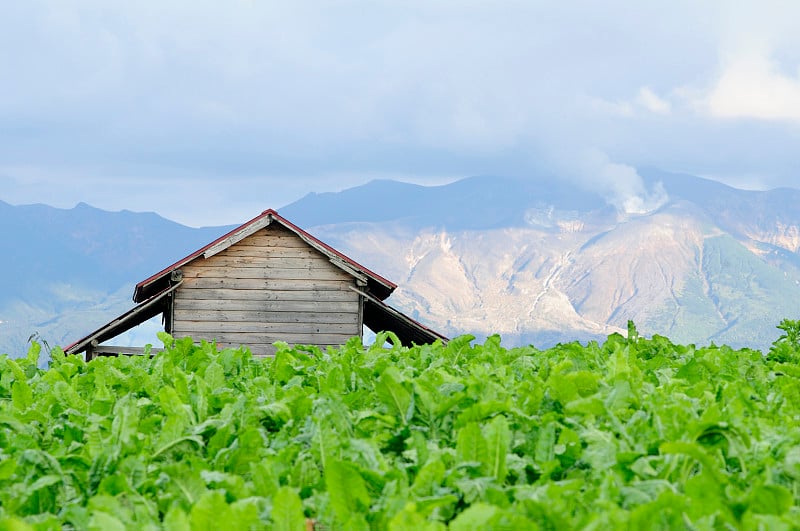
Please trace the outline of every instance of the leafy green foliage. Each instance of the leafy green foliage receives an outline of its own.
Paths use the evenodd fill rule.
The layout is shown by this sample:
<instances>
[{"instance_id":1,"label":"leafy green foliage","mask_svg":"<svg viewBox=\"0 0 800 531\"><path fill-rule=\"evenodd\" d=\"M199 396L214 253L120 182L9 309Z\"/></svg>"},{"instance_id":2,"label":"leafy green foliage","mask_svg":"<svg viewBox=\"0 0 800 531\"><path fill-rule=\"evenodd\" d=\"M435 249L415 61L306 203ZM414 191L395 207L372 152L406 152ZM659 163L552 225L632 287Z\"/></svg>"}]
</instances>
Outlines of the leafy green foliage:
<instances>
[{"instance_id":1,"label":"leafy green foliage","mask_svg":"<svg viewBox=\"0 0 800 531\"><path fill-rule=\"evenodd\" d=\"M664 337L642 338L630 322L627 338L612 334L605 343L563 344L542 352L532 347L504 349L496 336L479 345L469 335L441 344L404 348L388 333L367 349L356 338L340 349L292 348L281 344L274 358L254 359L246 349L217 351L213 345L161 336L167 350L153 357L98 358L90 362L56 352L48 370L38 369L39 347L20 360L0 356L0 529L275 529L300 531L313 521L328 529L386 529L390 530L627 528L632 529L791 529L800 518L800 366L800 324L789 321L780 325L785 333L766 357L756 350L674 345Z\"/></svg>"},{"instance_id":2,"label":"leafy green foliage","mask_svg":"<svg viewBox=\"0 0 800 531\"><path fill-rule=\"evenodd\" d=\"M784 332L772 345L769 352L770 359L781 362L798 361L798 354L800 354L800 320L793 320L785 319L776 327Z\"/></svg>"}]
</instances>

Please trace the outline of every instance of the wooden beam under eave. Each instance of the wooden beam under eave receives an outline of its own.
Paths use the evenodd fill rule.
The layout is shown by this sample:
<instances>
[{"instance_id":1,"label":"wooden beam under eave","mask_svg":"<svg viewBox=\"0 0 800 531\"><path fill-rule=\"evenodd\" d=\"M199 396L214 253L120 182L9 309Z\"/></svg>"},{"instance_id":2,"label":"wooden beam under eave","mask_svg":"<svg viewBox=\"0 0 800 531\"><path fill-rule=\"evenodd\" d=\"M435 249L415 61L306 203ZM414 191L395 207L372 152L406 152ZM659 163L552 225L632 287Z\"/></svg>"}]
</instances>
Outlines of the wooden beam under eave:
<instances>
[{"instance_id":1,"label":"wooden beam under eave","mask_svg":"<svg viewBox=\"0 0 800 531\"><path fill-rule=\"evenodd\" d=\"M143 355L145 354L145 347L123 347L111 345L99 345L93 349L93 357L126 355L130 356ZM149 352L151 356L164 350L161 348L151 348Z\"/></svg>"}]
</instances>

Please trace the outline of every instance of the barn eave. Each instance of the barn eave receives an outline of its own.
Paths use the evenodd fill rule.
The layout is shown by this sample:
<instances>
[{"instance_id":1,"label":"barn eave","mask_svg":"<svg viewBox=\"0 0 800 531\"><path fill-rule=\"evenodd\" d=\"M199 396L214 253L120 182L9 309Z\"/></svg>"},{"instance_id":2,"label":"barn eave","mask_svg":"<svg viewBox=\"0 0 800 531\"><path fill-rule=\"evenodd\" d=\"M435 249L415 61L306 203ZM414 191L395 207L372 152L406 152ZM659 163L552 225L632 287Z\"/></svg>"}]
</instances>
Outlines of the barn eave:
<instances>
[{"instance_id":1,"label":"barn eave","mask_svg":"<svg viewBox=\"0 0 800 531\"><path fill-rule=\"evenodd\" d=\"M396 334L403 345L408 346L415 344L427 344L438 340L446 343L450 340L445 336L427 327L405 314L367 293L357 290L364 298L364 325L375 332L390 330Z\"/></svg>"},{"instance_id":2,"label":"barn eave","mask_svg":"<svg viewBox=\"0 0 800 531\"><path fill-rule=\"evenodd\" d=\"M155 294L148 299L140 303L113 320L81 339L64 348L64 352L68 354L75 354L84 352L101 343L115 337L148 320L166 311L169 303L169 297L182 284L178 282Z\"/></svg>"}]
</instances>

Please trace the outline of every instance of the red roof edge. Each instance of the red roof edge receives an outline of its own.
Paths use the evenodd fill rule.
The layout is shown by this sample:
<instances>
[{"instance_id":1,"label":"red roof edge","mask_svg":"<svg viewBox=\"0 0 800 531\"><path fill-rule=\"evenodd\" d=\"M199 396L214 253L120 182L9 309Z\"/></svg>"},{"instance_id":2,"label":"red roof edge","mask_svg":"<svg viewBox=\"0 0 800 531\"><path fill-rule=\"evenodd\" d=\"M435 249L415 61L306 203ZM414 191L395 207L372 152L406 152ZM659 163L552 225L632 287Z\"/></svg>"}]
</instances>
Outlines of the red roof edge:
<instances>
[{"instance_id":1,"label":"red roof edge","mask_svg":"<svg viewBox=\"0 0 800 531\"><path fill-rule=\"evenodd\" d=\"M134 302L141 302L147 297L143 297L144 290L151 284L161 279L173 271L201 256L205 251L231 236L264 218L269 217L296 233L311 240L332 254L343 260L357 270L364 273L368 278L382 286L387 293L381 299L388 297L397 285L370 270L292 223L278 214L274 209L269 209L218 238L200 249L136 284L133 297Z\"/></svg>"},{"instance_id":2,"label":"red roof edge","mask_svg":"<svg viewBox=\"0 0 800 531\"><path fill-rule=\"evenodd\" d=\"M315 237L286 219L279 215L277 211L271 210L267 210L271 215L285 226L298 233L302 234L315 242L333 254L337 256L358 270L362 272L372 279L386 286L392 291L397 288L396 284L381 276L355 261L329 245Z\"/></svg>"}]
</instances>

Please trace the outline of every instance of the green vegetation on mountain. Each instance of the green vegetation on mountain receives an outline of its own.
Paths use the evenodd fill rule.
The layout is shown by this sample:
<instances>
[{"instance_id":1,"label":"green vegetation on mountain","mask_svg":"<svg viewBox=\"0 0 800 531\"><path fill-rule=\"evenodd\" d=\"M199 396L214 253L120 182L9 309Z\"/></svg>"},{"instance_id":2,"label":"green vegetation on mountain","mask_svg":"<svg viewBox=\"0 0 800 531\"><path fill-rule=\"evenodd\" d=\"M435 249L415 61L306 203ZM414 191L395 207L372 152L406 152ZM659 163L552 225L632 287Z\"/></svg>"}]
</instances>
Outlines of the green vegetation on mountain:
<instances>
[{"instance_id":1,"label":"green vegetation on mountain","mask_svg":"<svg viewBox=\"0 0 800 531\"><path fill-rule=\"evenodd\" d=\"M783 264L785 271L773 267L729 235L720 235L705 238L697 262L697 269L687 273L684 284L675 298L664 302L641 326L647 330L669 329L671 338L677 342L691 342L700 336L719 344L748 345L764 349L771 339L767 332L773 328L777 316L796 313L796 301L800 294L800 287L795 280L800 276L800 270L788 263Z\"/></svg>"},{"instance_id":2,"label":"green vegetation on mountain","mask_svg":"<svg viewBox=\"0 0 800 531\"><path fill-rule=\"evenodd\" d=\"M246 349L217 351L213 345L161 335L167 350L152 357L99 358L89 362L54 351L48 370L37 368L40 348L35 344L25 359L0 358L0 529L253 529L266 527L301 530L314 521L318 528L411 530L628 528L633 529L791 529L800 519L800 322L783 321L780 337L766 355L756 350L675 345L664 337L642 338L630 324L627 338L615 333L603 342L561 344L548 350L503 347L496 335L477 345L466 335L448 343L403 348L391 334L381 334L373 347L363 347L357 337L339 350L281 346L274 358L254 359Z\"/></svg>"}]
</instances>

